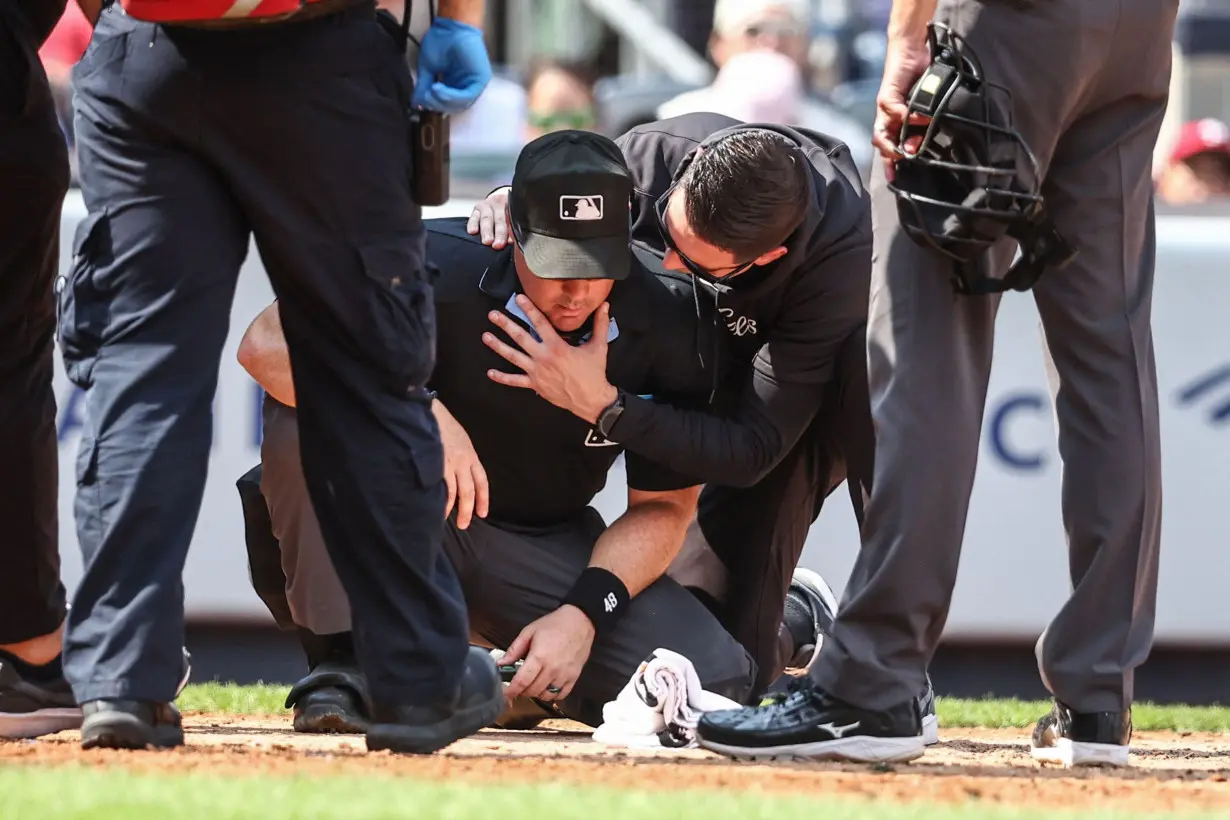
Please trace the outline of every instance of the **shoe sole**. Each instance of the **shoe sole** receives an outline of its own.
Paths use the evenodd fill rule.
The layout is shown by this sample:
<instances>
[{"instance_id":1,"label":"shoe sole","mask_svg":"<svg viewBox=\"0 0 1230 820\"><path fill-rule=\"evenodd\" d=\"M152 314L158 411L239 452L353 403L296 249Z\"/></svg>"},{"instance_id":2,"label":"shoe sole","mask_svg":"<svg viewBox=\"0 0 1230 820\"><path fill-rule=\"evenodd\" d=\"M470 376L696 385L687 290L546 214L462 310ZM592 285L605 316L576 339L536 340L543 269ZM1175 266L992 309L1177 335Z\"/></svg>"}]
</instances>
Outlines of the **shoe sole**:
<instances>
[{"instance_id":1,"label":"shoe sole","mask_svg":"<svg viewBox=\"0 0 1230 820\"><path fill-rule=\"evenodd\" d=\"M314 734L364 734L370 730L370 722L347 714L344 710L334 707L309 707L295 714L293 721L294 732Z\"/></svg>"},{"instance_id":2,"label":"shoe sole","mask_svg":"<svg viewBox=\"0 0 1230 820\"><path fill-rule=\"evenodd\" d=\"M69 730L81 728L83 718L81 710L77 708L49 708L27 713L0 713L0 739L30 739Z\"/></svg>"},{"instance_id":3,"label":"shoe sole","mask_svg":"<svg viewBox=\"0 0 1230 820\"><path fill-rule=\"evenodd\" d=\"M1128 746L1082 742L1061 738L1054 747L1032 747L1031 754L1034 760L1044 764L1058 765L1065 768L1106 766L1111 767L1128 767L1130 751Z\"/></svg>"},{"instance_id":4,"label":"shoe sole","mask_svg":"<svg viewBox=\"0 0 1230 820\"><path fill-rule=\"evenodd\" d=\"M935 715L927 715L922 718L923 739L925 746L932 746L938 744L939 740L938 735L938 717Z\"/></svg>"},{"instance_id":5,"label":"shoe sole","mask_svg":"<svg viewBox=\"0 0 1230 820\"><path fill-rule=\"evenodd\" d=\"M183 727L164 724L152 727L134 715L113 712L96 716L92 715L83 721L81 731L81 744L83 749L144 749L151 748L162 749L182 746L184 742Z\"/></svg>"},{"instance_id":6,"label":"shoe sole","mask_svg":"<svg viewBox=\"0 0 1230 820\"><path fill-rule=\"evenodd\" d=\"M732 758L755 761L831 761L840 760L867 763L902 763L917 759L925 753L923 738L919 736L907 738L856 737L794 745L754 748L741 748L699 739L699 744L703 748Z\"/></svg>"},{"instance_id":7,"label":"shoe sole","mask_svg":"<svg viewBox=\"0 0 1230 820\"><path fill-rule=\"evenodd\" d=\"M414 754L431 754L448 746L460 739L474 734L498 720L504 709L503 687L502 683L490 700L470 709L460 711L442 721L426 726L413 726L402 724L373 724L366 734L366 744L369 751L385 751Z\"/></svg>"},{"instance_id":8,"label":"shoe sole","mask_svg":"<svg viewBox=\"0 0 1230 820\"><path fill-rule=\"evenodd\" d=\"M838 602L830 587L819 573L805 568L796 568L792 576L793 581L802 581L812 588L827 604L831 613L836 614L838 609Z\"/></svg>"}]
</instances>

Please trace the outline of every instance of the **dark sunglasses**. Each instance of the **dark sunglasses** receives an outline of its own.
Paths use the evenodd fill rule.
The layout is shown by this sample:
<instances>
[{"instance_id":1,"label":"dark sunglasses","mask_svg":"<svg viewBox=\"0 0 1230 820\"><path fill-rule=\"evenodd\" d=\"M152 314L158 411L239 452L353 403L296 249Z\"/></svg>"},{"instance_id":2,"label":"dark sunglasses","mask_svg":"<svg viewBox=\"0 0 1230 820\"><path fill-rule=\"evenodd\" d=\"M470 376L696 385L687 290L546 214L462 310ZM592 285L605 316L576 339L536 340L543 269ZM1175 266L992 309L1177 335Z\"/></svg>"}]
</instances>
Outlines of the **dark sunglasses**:
<instances>
[{"instance_id":1,"label":"dark sunglasses","mask_svg":"<svg viewBox=\"0 0 1230 820\"><path fill-rule=\"evenodd\" d=\"M712 284L719 284L749 270L755 263L754 259L743 263L716 269L708 269L693 261L680 250L674 242L666 222L666 210L676 185L672 185L655 203L654 209L660 233L666 248L674 252L692 275Z\"/></svg>"},{"instance_id":2,"label":"dark sunglasses","mask_svg":"<svg viewBox=\"0 0 1230 820\"><path fill-rule=\"evenodd\" d=\"M589 130L595 125L595 116L591 109L586 108L573 111L560 111L548 113L540 113L530 112L528 116L528 124L534 128L549 132L557 130Z\"/></svg>"}]
</instances>

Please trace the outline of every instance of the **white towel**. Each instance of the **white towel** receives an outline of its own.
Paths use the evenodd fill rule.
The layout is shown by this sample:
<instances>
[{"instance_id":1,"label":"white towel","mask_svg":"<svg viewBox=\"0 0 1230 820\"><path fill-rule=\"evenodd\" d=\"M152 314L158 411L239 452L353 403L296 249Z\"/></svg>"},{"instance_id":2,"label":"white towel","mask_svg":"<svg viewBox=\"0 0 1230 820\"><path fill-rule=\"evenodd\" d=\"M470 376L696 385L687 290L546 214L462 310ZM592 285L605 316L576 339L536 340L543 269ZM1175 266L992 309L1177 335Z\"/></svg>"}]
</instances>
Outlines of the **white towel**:
<instances>
[{"instance_id":1,"label":"white towel","mask_svg":"<svg viewBox=\"0 0 1230 820\"><path fill-rule=\"evenodd\" d=\"M603 707L603 723L594 731L593 740L607 745L631 748L693 748L697 746L696 728L700 718L705 712L740 708L741 704L720 695L704 690L691 661L679 653L659 648L643 661L619 695Z\"/></svg>"}]
</instances>

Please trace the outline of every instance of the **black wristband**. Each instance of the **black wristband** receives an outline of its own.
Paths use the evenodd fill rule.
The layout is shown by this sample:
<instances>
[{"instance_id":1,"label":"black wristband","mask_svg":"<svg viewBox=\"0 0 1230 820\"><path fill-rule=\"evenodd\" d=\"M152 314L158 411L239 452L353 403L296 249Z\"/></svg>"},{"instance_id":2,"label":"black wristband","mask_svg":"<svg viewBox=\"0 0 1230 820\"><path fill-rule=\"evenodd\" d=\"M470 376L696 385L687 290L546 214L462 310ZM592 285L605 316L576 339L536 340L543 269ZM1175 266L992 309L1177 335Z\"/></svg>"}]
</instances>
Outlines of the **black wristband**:
<instances>
[{"instance_id":1,"label":"black wristband","mask_svg":"<svg viewBox=\"0 0 1230 820\"><path fill-rule=\"evenodd\" d=\"M630 596L624 583L613 573L600 567L587 567L561 601L561 605L569 604L577 607L590 619L594 626L596 637L607 633L621 619L628 607Z\"/></svg>"}]
</instances>

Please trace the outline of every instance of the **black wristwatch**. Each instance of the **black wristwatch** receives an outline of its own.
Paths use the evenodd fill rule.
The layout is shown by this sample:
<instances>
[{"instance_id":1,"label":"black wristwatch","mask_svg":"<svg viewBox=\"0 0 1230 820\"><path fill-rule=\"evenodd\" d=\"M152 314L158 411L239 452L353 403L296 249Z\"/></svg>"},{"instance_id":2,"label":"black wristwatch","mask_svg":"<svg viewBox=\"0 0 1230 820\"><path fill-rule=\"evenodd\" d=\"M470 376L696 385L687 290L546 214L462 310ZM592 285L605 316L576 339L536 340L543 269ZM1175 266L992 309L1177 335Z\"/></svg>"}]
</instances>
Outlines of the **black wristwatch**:
<instances>
[{"instance_id":1,"label":"black wristwatch","mask_svg":"<svg viewBox=\"0 0 1230 820\"><path fill-rule=\"evenodd\" d=\"M617 398L599 414L596 421L596 429L606 438L610 439L613 428L623 412L625 405L625 392L621 389L617 389Z\"/></svg>"}]
</instances>

